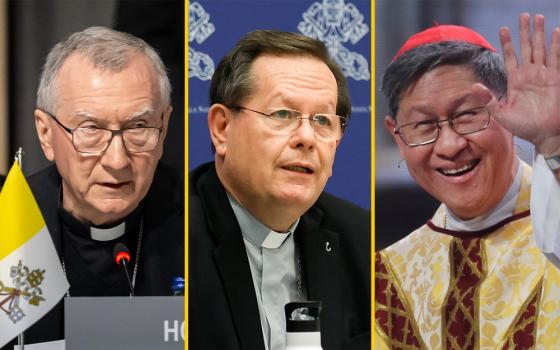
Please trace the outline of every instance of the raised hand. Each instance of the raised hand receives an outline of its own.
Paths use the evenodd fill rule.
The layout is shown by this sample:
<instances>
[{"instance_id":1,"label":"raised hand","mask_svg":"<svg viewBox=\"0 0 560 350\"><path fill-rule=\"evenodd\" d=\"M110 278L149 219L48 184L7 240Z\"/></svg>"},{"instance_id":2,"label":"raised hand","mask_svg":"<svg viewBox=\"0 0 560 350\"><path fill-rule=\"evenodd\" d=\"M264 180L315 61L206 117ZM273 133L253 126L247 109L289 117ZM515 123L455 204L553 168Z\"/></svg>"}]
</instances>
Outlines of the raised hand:
<instances>
[{"instance_id":1,"label":"raised hand","mask_svg":"<svg viewBox=\"0 0 560 350\"><path fill-rule=\"evenodd\" d=\"M551 35L550 47L547 55L546 38L544 31L544 15L535 15L533 19L533 31L531 31L531 17L527 12L519 16L520 42L520 60L516 55L512 42L510 31L507 27L501 28L499 34L508 81L507 97L499 102L494 99L488 104L488 108L496 121L497 121L514 134L534 144L538 153L546 156L560 155L560 28L555 28Z\"/></svg>"}]
</instances>

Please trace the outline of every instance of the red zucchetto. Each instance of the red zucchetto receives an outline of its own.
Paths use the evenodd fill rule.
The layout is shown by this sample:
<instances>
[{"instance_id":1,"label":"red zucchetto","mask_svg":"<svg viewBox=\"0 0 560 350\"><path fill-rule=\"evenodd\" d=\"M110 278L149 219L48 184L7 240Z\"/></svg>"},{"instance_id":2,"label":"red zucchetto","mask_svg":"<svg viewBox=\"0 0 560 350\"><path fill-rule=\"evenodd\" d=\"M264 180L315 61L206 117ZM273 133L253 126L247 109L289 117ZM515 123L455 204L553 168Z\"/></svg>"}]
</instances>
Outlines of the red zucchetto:
<instances>
[{"instance_id":1,"label":"red zucchetto","mask_svg":"<svg viewBox=\"0 0 560 350\"><path fill-rule=\"evenodd\" d=\"M394 61L400 56L411 49L425 44L449 41L459 41L468 43L488 49L496 53L496 50L483 36L471 29L463 26L451 25L437 25L413 35L408 39L393 58L392 61Z\"/></svg>"}]
</instances>

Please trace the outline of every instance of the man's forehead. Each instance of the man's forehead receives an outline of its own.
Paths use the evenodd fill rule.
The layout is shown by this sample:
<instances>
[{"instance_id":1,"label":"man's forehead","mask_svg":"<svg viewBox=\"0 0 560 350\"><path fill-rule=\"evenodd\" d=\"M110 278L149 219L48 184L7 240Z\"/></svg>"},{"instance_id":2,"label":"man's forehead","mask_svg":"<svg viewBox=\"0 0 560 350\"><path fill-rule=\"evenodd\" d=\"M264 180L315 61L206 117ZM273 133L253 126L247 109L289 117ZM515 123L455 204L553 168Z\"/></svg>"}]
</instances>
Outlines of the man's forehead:
<instances>
[{"instance_id":1,"label":"man's forehead","mask_svg":"<svg viewBox=\"0 0 560 350\"><path fill-rule=\"evenodd\" d=\"M123 118L128 119L147 118L154 117L155 108L152 106L145 106L133 110L118 114ZM106 112L95 109L90 109L80 108L73 111L72 115L77 117L91 119L107 119L108 116Z\"/></svg>"},{"instance_id":2,"label":"man's forehead","mask_svg":"<svg viewBox=\"0 0 560 350\"><path fill-rule=\"evenodd\" d=\"M336 99L337 95L337 83L334 75L325 62L311 55L284 55L262 54L252 64L250 72L253 88L252 95L265 89L267 93L271 87L283 87L286 94L293 88L300 88L311 89L324 96L329 96L328 92L333 92L332 97Z\"/></svg>"},{"instance_id":3,"label":"man's forehead","mask_svg":"<svg viewBox=\"0 0 560 350\"><path fill-rule=\"evenodd\" d=\"M467 99L471 96L470 87L473 83L480 82L469 65L442 65L426 72L410 83L403 91L400 98L399 107L403 107L403 102L410 102L412 96L414 96L415 104L421 105L424 104L427 108L432 103L428 98L437 96L442 98L441 102L451 105L459 104ZM441 94L442 89L451 89L456 90L451 96Z\"/></svg>"},{"instance_id":4,"label":"man's forehead","mask_svg":"<svg viewBox=\"0 0 560 350\"><path fill-rule=\"evenodd\" d=\"M290 61L295 63L304 60L310 60L315 62L315 64L323 66L328 67L324 61L319 58L314 56L310 54L303 54L281 53L262 53L256 57L253 61L251 65L251 71L254 71L255 66L268 65L273 65L279 61Z\"/></svg>"},{"instance_id":5,"label":"man's forehead","mask_svg":"<svg viewBox=\"0 0 560 350\"><path fill-rule=\"evenodd\" d=\"M54 88L56 105L56 109L65 109L68 114L78 117L85 117L100 118L104 115L111 114L127 117L153 113L158 107L161 102L161 92L157 77L153 68L141 55L132 59L126 67L119 71L109 71L94 67L93 63L85 56L78 54L73 54L68 58L59 71Z\"/></svg>"}]
</instances>

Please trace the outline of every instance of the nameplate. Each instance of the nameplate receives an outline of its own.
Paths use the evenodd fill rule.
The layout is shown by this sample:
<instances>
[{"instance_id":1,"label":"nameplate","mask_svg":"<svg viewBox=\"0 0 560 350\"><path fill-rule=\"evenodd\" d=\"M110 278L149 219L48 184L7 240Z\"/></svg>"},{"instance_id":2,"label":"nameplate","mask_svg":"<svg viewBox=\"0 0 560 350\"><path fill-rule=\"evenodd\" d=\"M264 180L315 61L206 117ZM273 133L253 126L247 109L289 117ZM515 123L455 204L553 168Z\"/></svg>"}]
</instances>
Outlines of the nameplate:
<instances>
[{"instance_id":1,"label":"nameplate","mask_svg":"<svg viewBox=\"0 0 560 350\"><path fill-rule=\"evenodd\" d=\"M66 297L65 302L65 328L66 350L132 349L137 350L165 350L184 349L184 297L114 297Z\"/></svg>"}]
</instances>

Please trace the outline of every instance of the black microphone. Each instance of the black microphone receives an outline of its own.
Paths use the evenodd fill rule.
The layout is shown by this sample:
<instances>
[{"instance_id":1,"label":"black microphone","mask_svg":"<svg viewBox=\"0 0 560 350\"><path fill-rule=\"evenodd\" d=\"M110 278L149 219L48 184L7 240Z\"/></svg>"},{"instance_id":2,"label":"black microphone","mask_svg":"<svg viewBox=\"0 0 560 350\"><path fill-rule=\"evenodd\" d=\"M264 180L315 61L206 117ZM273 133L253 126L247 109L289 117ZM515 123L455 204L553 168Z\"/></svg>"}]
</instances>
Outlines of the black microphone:
<instances>
[{"instance_id":1,"label":"black microphone","mask_svg":"<svg viewBox=\"0 0 560 350\"><path fill-rule=\"evenodd\" d=\"M130 253L128 248L122 243L117 243L113 250L113 254L115 261L119 266L123 266L126 277L129 285L130 291L130 297L134 297L134 292L133 288L128 271L127 265L130 261Z\"/></svg>"}]
</instances>

